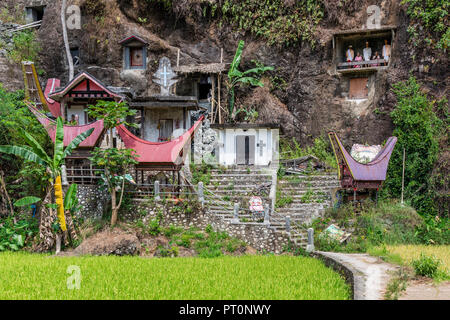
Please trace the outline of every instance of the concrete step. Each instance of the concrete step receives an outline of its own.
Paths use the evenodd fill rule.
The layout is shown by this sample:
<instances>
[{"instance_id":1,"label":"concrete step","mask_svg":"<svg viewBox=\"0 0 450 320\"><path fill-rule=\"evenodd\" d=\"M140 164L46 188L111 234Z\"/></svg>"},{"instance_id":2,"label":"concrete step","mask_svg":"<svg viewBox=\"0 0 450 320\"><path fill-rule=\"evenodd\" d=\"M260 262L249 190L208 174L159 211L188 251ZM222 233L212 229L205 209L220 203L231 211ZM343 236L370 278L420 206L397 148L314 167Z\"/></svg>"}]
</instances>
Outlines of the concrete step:
<instances>
[{"instance_id":1,"label":"concrete step","mask_svg":"<svg viewBox=\"0 0 450 320\"><path fill-rule=\"evenodd\" d=\"M246 178L248 179L210 179L210 182L207 184L212 186L221 185L227 185L231 184L240 185L258 185L258 186L262 184L271 184L272 180L270 179L265 179L250 177Z\"/></svg>"},{"instance_id":2,"label":"concrete step","mask_svg":"<svg viewBox=\"0 0 450 320\"><path fill-rule=\"evenodd\" d=\"M272 174L270 173L254 173L256 172L248 173L239 172L229 173L222 173L216 172L218 173L211 173L211 177L222 178L228 178L226 177L234 178L238 178L242 177L242 178L251 176L256 177L272 177Z\"/></svg>"},{"instance_id":3,"label":"concrete step","mask_svg":"<svg viewBox=\"0 0 450 320\"><path fill-rule=\"evenodd\" d=\"M239 189L242 190L251 190L256 189L260 187L260 185L256 184L245 183L241 184L221 184L217 186L213 185L209 185L208 184L207 189L214 191L215 190L230 190L230 191ZM270 186L268 189L270 190Z\"/></svg>"},{"instance_id":4,"label":"concrete step","mask_svg":"<svg viewBox=\"0 0 450 320\"><path fill-rule=\"evenodd\" d=\"M292 203L287 205L283 207L277 207L277 209L285 209L289 208L302 209L310 209L323 208L328 207L329 202L318 203L314 202L306 203L298 202L294 202Z\"/></svg>"},{"instance_id":5,"label":"concrete step","mask_svg":"<svg viewBox=\"0 0 450 320\"><path fill-rule=\"evenodd\" d=\"M210 172L215 175L216 174L244 174L248 175L255 174L270 174L275 171L274 170L265 168L256 169L252 169L240 168L237 168L233 169L227 169L223 170L217 169L212 169Z\"/></svg>"},{"instance_id":6,"label":"concrete step","mask_svg":"<svg viewBox=\"0 0 450 320\"><path fill-rule=\"evenodd\" d=\"M304 175L302 176L294 176L282 177L284 178L277 180L281 183L298 183L299 181L303 182L304 181L322 181L320 180L333 181L331 180L339 181L338 176L336 175Z\"/></svg>"},{"instance_id":7,"label":"concrete step","mask_svg":"<svg viewBox=\"0 0 450 320\"><path fill-rule=\"evenodd\" d=\"M294 190L305 189L312 188L310 189L317 188L321 188L326 189L324 188L332 189L340 187L339 183L324 181L311 181L313 182L309 182L300 184L279 184L278 187L283 190Z\"/></svg>"}]
</instances>

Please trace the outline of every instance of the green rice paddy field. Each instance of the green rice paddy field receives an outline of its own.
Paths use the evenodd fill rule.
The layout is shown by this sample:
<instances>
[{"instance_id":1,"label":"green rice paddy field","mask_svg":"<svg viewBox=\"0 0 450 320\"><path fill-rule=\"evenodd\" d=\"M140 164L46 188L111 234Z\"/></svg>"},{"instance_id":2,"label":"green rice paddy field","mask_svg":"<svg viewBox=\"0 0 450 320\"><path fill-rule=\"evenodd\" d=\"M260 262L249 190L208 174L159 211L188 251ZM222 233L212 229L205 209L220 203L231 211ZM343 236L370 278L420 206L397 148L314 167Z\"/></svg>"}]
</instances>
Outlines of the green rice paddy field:
<instances>
[{"instance_id":1,"label":"green rice paddy field","mask_svg":"<svg viewBox=\"0 0 450 320\"><path fill-rule=\"evenodd\" d=\"M350 288L339 275L323 265L321 261L312 258L288 256L250 256L232 257L228 256L210 259L196 258L151 258L106 256L98 257L56 257L47 255L5 252L0 254L0 299L185 299L336 299L350 299ZM80 289L67 289L76 285L75 277L76 273L68 273L68 266L78 266L81 274Z\"/></svg>"}]
</instances>

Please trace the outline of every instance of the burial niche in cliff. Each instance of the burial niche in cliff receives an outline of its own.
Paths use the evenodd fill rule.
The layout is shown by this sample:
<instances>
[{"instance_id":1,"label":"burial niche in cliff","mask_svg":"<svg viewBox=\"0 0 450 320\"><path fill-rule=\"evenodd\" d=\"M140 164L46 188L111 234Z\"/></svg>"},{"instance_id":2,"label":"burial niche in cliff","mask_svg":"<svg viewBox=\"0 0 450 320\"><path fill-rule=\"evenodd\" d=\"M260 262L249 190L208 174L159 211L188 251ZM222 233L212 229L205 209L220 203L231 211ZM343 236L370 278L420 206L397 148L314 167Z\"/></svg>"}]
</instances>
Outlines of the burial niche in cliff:
<instances>
[{"instance_id":1,"label":"burial niche in cliff","mask_svg":"<svg viewBox=\"0 0 450 320\"><path fill-rule=\"evenodd\" d=\"M31 23L39 21L42 21L44 14L46 5L41 5L39 6L34 6L26 7L25 9L26 17L26 21L27 23Z\"/></svg>"},{"instance_id":2,"label":"burial niche in cliff","mask_svg":"<svg viewBox=\"0 0 450 320\"><path fill-rule=\"evenodd\" d=\"M381 69L388 68L390 64L393 48L392 46L395 34L395 27L391 26L387 26L378 29L354 30L342 31L334 34L333 41L334 56L333 58L336 71L342 74L364 74L376 72Z\"/></svg>"}]
</instances>

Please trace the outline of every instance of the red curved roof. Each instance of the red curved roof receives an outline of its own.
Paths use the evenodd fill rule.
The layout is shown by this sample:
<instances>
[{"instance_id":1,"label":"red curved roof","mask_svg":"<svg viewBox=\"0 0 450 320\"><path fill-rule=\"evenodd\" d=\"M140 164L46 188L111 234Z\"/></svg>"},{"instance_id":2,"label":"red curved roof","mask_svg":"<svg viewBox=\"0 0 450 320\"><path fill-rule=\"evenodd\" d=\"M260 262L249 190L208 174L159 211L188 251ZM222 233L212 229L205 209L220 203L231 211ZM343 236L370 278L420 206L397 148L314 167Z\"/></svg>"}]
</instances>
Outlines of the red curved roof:
<instances>
[{"instance_id":1,"label":"red curved roof","mask_svg":"<svg viewBox=\"0 0 450 320\"><path fill-rule=\"evenodd\" d=\"M204 117L202 116L191 128L178 138L168 142L151 142L138 138L122 125L118 126L117 129L119 135L124 143L126 148L134 149L139 156L137 160L140 163L153 163L169 165L176 164L176 165L181 164L183 158L183 154L180 154L183 149L189 142L191 138L201 123Z\"/></svg>"},{"instance_id":2,"label":"red curved roof","mask_svg":"<svg viewBox=\"0 0 450 320\"><path fill-rule=\"evenodd\" d=\"M103 124L103 120L98 120L89 124L72 126L64 125L64 146L67 146L75 137L84 132L94 127L94 130L91 135L80 144L79 147L92 147L96 146L100 137L101 137L104 130ZM27 103L27 105L31 112L36 116L38 120L44 127L48 133L53 142L55 140L56 122L50 119L40 112L34 107L31 104Z\"/></svg>"},{"instance_id":3,"label":"red curved roof","mask_svg":"<svg viewBox=\"0 0 450 320\"><path fill-rule=\"evenodd\" d=\"M58 117L61 116L61 112L60 103L50 98L49 99L49 95L56 91L57 87L58 89L60 85L60 79L54 78L50 78L52 79L48 79L46 87L45 86L44 96L46 100L48 107L50 111L54 117Z\"/></svg>"}]
</instances>

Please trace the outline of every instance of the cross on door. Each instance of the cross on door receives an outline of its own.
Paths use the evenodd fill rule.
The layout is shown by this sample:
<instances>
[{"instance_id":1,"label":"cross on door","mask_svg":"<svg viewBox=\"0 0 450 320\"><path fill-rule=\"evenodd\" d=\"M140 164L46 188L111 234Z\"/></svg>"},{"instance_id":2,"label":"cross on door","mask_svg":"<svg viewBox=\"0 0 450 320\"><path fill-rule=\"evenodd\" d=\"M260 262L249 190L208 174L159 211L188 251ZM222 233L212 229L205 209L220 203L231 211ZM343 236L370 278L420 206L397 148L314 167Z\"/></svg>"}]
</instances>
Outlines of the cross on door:
<instances>
[{"instance_id":1,"label":"cross on door","mask_svg":"<svg viewBox=\"0 0 450 320\"><path fill-rule=\"evenodd\" d=\"M262 141L264 140L260 140L260 143L259 141L258 146L260 150L260 155L262 158L263 154L264 147L266 147L266 144Z\"/></svg>"}]
</instances>

